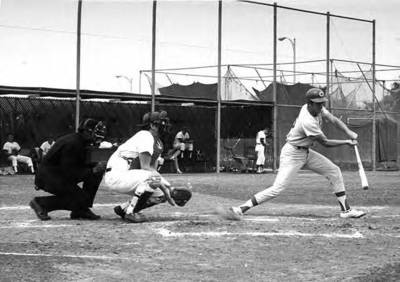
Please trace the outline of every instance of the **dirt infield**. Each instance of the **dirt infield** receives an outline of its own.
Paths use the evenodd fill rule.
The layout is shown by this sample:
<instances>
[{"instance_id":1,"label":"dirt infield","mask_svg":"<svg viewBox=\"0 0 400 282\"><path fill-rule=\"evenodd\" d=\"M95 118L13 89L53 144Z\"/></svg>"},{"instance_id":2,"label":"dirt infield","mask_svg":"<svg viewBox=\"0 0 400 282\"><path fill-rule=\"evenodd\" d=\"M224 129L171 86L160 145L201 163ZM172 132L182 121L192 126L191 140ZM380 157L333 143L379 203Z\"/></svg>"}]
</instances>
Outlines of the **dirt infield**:
<instances>
[{"instance_id":1,"label":"dirt infield","mask_svg":"<svg viewBox=\"0 0 400 282\"><path fill-rule=\"evenodd\" d=\"M68 211L51 212L52 220L44 222L38 220L27 204L34 195L45 194L33 190L33 176L0 176L0 281L271 281L400 281L400 172L366 172L371 188L366 191L361 189L357 172L345 172L344 176L350 203L369 212L365 218L345 220L338 217L338 206L323 177L302 171L288 189L283 192L279 198L251 210L242 221L225 221L216 214L216 206L226 207L240 203L251 195L272 183L274 174L201 174L165 175L171 182L178 184L191 183L194 191L193 199L183 208L173 207L163 204L145 211L149 221L141 224L129 224L122 221L111 211L114 205L125 200L124 196L111 193L101 186L95 201L94 211L103 217L98 222L70 220Z\"/></svg>"}]
</instances>

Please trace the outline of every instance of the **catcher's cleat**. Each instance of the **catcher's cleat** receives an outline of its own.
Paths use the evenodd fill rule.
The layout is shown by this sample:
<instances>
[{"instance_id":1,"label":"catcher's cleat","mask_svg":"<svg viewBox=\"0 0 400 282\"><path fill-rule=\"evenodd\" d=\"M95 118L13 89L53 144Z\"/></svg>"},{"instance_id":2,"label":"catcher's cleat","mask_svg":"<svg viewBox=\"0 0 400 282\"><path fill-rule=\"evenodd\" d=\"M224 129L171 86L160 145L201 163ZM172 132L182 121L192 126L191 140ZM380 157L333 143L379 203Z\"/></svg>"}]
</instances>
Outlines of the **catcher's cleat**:
<instances>
[{"instance_id":1,"label":"catcher's cleat","mask_svg":"<svg viewBox=\"0 0 400 282\"><path fill-rule=\"evenodd\" d=\"M125 218L126 213L121 206L117 205L119 206L114 207L114 212L123 219Z\"/></svg>"},{"instance_id":2,"label":"catcher's cleat","mask_svg":"<svg viewBox=\"0 0 400 282\"><path fill-rule=\"evenodd\" d=\"M52 217L48 216L47 211L41 206L39 204L34 198L29 204L32 209L33 209L36 215L39 219L43 221L50 220L51 218Z\"/></svg>"},{"instance_id":3,"label":"catcher's cleat","mask_svg":"<svg viewBox=\"0 0 400 282\"><path fill-rule=\"evenodd\" d=\"M350 209L346 211L340 213L340 217L343 218L358 218L362 217L366 215L366 212L358 210L352 209Z\"/></svg>"},{"instance_id":4,"label":"catcher's cleat","mask_svg":"<svg viewBox=\"0 0 400 282\"><path fill-rule=\"evenodd\" d=\"M143 214L139 213L132 213L130 214L125 214L124 220L130 223L141 223L147 221L147 219Z\"/></svg>"},{"instance_id":5,"label":"catcher's cleat","mask_svg":"<svg viewBox=\"0 0 400 282\"><path fill-rule=\"evenodd\" d=\"M70 218L73 219L81 219L92 220L96 220L100 219L100 216L95 214L88 208L84 210L82 210L72 211L70 214Z\"/></svg>"}]
</instances>

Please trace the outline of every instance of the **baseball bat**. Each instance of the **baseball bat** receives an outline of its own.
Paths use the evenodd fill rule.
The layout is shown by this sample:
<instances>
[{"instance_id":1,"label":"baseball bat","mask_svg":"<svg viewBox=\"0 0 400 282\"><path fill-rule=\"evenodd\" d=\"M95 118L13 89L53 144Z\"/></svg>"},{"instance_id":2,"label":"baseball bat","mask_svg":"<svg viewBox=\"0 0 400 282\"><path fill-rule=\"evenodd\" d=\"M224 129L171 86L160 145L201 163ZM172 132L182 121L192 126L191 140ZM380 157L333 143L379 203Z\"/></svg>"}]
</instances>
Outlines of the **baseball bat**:
<instances>
[{"instance_id":1,"label":"baseball bat","mask_svg":"<svg viewBox=\"0 0 400 282\"><path fill-rule=\"evenodd\" d=\"M367 190L369 187L367 179L359 153L357 145L355 145L354 148L356 156L358 166L359 174L360 175L362 188L365 190Z\"/></svg>"}]
</instances>

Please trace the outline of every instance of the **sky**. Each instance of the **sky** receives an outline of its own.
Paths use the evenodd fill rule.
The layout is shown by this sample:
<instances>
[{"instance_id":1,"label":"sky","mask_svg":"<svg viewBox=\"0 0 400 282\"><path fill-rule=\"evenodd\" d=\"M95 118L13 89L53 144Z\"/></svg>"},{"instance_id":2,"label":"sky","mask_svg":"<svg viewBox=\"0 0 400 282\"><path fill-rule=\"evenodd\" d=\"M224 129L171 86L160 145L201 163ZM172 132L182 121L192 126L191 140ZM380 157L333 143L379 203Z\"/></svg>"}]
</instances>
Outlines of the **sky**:
<instances>
[{"instance_id":1,"label":"sky","mask_svg":"<svg viewBox=\"0 0 400 282\"><path fill-rule=\"evenodd\" d=\"M0 0L0 60L3 66L0 70L0 85L47 87L75 89L76 85L76 52L77 0ZM151 47L152 1L136 1L130 0L116 1L84 0L82 10L81 89L124 92L149 93L149 85L145 75L140 76L140 70L151 70ZM217 48L217 20L218 6L217 1L158 1L157 14L156 69L171 69L201 66L216 66L218 57ZM271 7L224 0L222 31L222 64L263 64L272 63L273 13ZM372 20L376 19L376 63L400 66L400 31L398 17L400 2L396 0L338 0L334 1L320 0L277 0L279 5ZM296 38L296 61L323 60L326 55L326 17L307 14L282 9L278 9L278 37ZM372 62L372 24L331 18L331 58ZM165 86L172 82L186 84L196 81L207 83L216 82L217 69L213 67L199 70L169 71L168 75L160 74L155 78L159 84ZM293 50L289 40L278 41L278 62L293 62ZM251 78L247 82L258 88L263 88L261 82L253 78L257 76L255 69L233 68L235 75ZM297 65L297 72L324 72L326 67L323 62ZM400 71L378 72L378 79L399 79ZM337 62L334 67L341 71L358 70L356 65ZM295 81L308 82L312 75L299 75ZM313 78L322 84L325 78L322 74ZM293 77L287 72L283 79L291 82ZM260 75L269 75L271 71L259 69ZM289 64L281 67L291 72L293 66ZM274 1L258 1L271 4ZM203 77L193 75L202 73Z\"/></svg>"}]
</instances>

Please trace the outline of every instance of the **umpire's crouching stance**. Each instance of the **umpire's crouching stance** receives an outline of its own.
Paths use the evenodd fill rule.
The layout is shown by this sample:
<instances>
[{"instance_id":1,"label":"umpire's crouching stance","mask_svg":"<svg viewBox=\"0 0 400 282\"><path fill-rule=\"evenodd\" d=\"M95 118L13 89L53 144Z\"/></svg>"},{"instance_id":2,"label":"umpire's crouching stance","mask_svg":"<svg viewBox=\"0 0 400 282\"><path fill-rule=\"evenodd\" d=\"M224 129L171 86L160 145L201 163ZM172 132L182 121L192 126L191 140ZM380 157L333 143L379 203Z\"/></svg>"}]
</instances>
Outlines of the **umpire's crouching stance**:
<instances>
[{"instance_id":1,"label":"umpire's crouching stance","mask_svg":"<svg viewBox=\"0 0 400 282\"><path fill-rule=\"evenodd\" d=\"M59 210L69 210L71 219L86 219L95 220L101 218L89 209L92 205L105 169L105 163L99 163L94 166L87 165L85 160L88 146L97 138L104 136L104 129L101 123L93 119L85 119L80 125L77 133L68 134L58 139L44 158L39 167L35 179L36 189L40 189L54 195L50 196L35 197L30 203L30 206L35 212L39 219L44 220L49 220L48 212ZM77 184L81 182L83 182L82 189Z\"/></svg>"}]
</instances>

